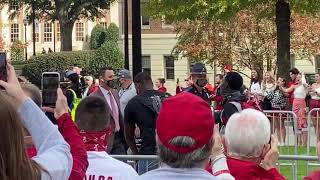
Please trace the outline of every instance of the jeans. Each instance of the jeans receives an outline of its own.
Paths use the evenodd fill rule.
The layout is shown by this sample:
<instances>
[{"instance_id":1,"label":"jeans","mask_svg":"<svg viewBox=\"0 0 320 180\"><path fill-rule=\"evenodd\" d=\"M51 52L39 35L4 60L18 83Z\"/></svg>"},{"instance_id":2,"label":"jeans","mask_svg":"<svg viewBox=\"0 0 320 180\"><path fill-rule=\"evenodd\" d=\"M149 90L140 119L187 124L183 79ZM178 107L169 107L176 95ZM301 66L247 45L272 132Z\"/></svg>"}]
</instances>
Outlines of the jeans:
<instances>
[{"instance_id":1,"label":"jeans","mask_svg":"<svg viewBox=\"0 0 320 180\"><path fill-rule=\"evenodd\" d=\"M155 160L140 160L139 159L138 164L137 170L139 175L141 175L147 172L158 168L159 166L159 162Z\"/></svg>"}]
</instances>

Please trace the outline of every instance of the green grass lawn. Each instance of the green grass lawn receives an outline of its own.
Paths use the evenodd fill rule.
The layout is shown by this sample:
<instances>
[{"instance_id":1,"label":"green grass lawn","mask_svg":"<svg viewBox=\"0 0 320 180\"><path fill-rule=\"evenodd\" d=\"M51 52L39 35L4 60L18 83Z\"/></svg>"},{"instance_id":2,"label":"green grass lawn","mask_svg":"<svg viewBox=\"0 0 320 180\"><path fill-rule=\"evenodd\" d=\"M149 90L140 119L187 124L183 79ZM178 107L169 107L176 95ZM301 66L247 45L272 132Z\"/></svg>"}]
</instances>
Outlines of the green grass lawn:
<instances>
[{"instance_id":1,"label":"green grass lawn","mask_svg":"<svg viewBox=\"0 0 320 180\"><path fill-rule=\"evenodd\" d=\"M292 174L293 170L293 167L289 164L293 162L291 161L279 161L280 164L288 164L286 165L281 165L279 169L281 173L282 174L290 180L294 179L293 178ZM302 180L307 174L307 162L305 161L298 161L298 180ZM294 147L279 147L280 154L283 155L294 155ZM307 148L305 147L299 147L298 150L298 155L307 155ZM312 146L310 153L311 156L315 156L316 154L316 149L313 147ZM312 167L309 169L309 173L310 172L317 168L318 167Z\"/></svg>"}]
</instances>

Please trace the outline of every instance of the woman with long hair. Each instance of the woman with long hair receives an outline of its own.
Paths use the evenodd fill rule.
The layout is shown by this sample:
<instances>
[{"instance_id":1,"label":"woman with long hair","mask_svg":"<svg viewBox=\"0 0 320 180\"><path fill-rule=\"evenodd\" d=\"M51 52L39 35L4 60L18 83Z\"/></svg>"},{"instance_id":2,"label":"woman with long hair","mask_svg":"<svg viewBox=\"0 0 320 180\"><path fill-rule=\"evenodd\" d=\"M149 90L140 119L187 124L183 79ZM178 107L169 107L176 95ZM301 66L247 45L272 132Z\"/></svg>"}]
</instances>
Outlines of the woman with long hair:
<instances>
[{"instance_id":1,"label":"woman with long hair","mask_svg":"<svg viewBox=\"0 0 320 180\"><path fill-rule=\"evenodd\" d=\"M163 93L167 93L167 89L164 85L166 81L165 80L164 78L158 78L155 83L155 86L159 89L157 90Z\"/></svg>"},{"instance_id":2,"label":"woman with long hair","mask_svg":"<svg viewBox=\"0 0 320 180\"><path fill-rule=\"evenodd\" d=\"M0 180L67 180L70 174L72 165L72 159L68 145L60 134L58 130L50 121L36 104L29 98L25 95L16 77L14 68L8 63L8 82L0 81L0 86L5 88L7 95L0 91L0 127L1 131L0 142ZM24 139L24 131L23 126L29 131L38 152L38 154L35 158L29 159L25 150ZM58 113L64 113L65 110L59 109ZM13 106L12 102L16 102Z\"/></svg>"},{"instance_id":3,"label":"woman with long hair","mask_svg":"<svg viewBox=\"0 0 320 180\"><path fill-rule=\"evenodd\" d=\"M262 89L264 98L263 99L263 110L271 110L272 108L271 102L270 99L266 98L267 95L274 90L275 90L276 86L274 78L272 77L272 73L269 71L267 71L264 76L264 78L262 84Z\"/></svg>"},{"instance_id":4,"label":"woman with long hair","mask_svg":"<svg viewBox=\"0 0 320 180\"><path fill-rule=\"evenodd\" d=\"M277 87L276 85L275 89L268 93L269 94L265 97L270 100L271 104L272 110L279 111L285 110L288 104L287 97L287 93L285 93L282 89L286 87L286 81L284 78L280 77L279 76L277 83ZM280 145L284 145L285 143L286 133L285 124L284 126L285 117L280 113L274 113L272 119L272 127L274 127L273 133L276 132Z\"/></svg>"},{"instance_id":5,"label":"woman with long hair","mask_svg":"<svg viewBox=\"0 0 320 180\"><path fill-rule=\"evenodd\" d=\"M261 78L258 72L254 69L252 69L251 72L251 79L250 92L251 96L260 97L261 97L263 92L262 91L261 82Z\"/></svg>"},{"instance_id":6,"label":"woman with long hair","mask_svg":"<svg viewBox=\"0 0 320 180\"><path fill-rule=\"evenodd\" d=\"M320 76L318 72L316 75L315 73L315 83L313 83L309 90L309 92L311 96L311 98L309 102L310 108L310 110L317 108L320 108ZM314 127L316 131L317 137L317 141L319 141L320 137L320 125L319 118L320 114L316 111L312 113L312 119Z\"/></svg>"},{"instance_id":7,"label":"woman with long hair","mask_svg":"<svg viewBox=\"0 0 320 180\"><path fill-rule=\"evenodd\" d=\"M308 85L306 82L305 78L302 74L298 74L296 78L296 85L294 85L288 88L289 89L282 88L284 92L288 93L293 92L294 97L292 110L297 116L297 121L298 130L302 131L300 136L299 137L299 145L304 146L306 145L307 141L307 133L305 130L307 127L306 108L306 101L305 99L308 93Z\"/></svg>"}]
</instances>

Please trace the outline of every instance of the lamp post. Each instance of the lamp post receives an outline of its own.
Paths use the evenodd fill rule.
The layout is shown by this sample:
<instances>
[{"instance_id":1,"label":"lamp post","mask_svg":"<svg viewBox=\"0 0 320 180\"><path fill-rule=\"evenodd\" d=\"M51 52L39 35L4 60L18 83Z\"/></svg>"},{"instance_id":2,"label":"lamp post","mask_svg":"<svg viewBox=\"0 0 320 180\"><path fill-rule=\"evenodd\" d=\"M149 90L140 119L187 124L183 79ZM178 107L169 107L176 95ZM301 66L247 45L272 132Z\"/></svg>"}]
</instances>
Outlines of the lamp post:
<instances>
[{"instance_id":1,"label":"lamp post","mask_svg":"<svg viewBox=\"0 0 320 180\"><path fill-rule=\"evenodd\" d=\"M133 69L133 77L134 77L140 72L142 72L142 63L141 59L142 55L141 44L141 17L140 0L134 0L136 1L132 1L132 55L133 59L132 63Z\"/></svg>"},{"instance_id":2,"label":"lamp post","mask_svg":"<svg viewBox=\"0 0 320 180\"><path fill-rule=\"evenodd\" d=\"M25 42L25 60L29 59L28 58L27 49L28 49L27 40L27 31L28 19L26 18L23 20L25 29L24 32L25 30L25 38L24 36Z\"/></svg>"},{"instance_id":3,"label":"lamp post","mask_svg":"<svg viewBox=\"0 0 320 180\"><path fill-rule=\"evenodd\" d=\"M53 25L53 48L54 50L52 51L56 52L56 23L54 20Z\"/></svg>"},{"instance_id":4,"label":"lamp post","mask_svg":"<svg viewBox=\"0 0 320 180\"><path fill-rule=\"evenodd\" d=\"M125 69L128 69L129 71L129 40L128 23L128 0L124 0L124 44L125 60Z\"/></svg>"}]
</instances>

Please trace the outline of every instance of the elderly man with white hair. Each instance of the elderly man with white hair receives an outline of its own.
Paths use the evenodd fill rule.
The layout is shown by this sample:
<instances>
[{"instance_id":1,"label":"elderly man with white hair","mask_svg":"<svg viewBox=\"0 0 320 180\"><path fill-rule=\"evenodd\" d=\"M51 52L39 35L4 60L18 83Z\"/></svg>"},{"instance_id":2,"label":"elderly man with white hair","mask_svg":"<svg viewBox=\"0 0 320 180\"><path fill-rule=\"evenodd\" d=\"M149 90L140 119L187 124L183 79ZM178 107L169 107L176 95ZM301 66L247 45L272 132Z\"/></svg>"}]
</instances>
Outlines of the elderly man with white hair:
<instances>
[{"instance_id":1,"label":"elderly man with white hair","mask_svg":"<svg viewBox=\"0 0 320 180\"><path fill-rule=\"evenodd\" d=\"M251 109L246 109L231 116L226 126L225 133L225 141L227 148L228 156L227 163L232 176L233 176L238 180L263 180L279 180L286 179L276 170L276 165L279 155L277 147L277 141L275 137L271 136L270 123L267 117L262 112Z\"/></svg>"}]
</instances>

